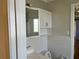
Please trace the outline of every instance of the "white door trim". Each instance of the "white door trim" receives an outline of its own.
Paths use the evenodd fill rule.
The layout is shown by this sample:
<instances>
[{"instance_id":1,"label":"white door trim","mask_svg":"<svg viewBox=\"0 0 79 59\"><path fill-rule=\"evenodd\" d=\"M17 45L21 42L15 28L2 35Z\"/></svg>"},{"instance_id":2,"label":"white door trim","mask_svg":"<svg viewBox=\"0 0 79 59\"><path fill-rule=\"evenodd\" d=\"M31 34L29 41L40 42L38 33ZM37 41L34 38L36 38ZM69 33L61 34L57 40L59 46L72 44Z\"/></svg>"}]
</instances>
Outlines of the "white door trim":
<instances>
[{"instance_id":1,"label":"white door trim","mask_svg":"<svg viewBox=\"0 0 79 59\"><path fill-rule=\"evenodd\" d=\"M26 5L25 7L26 3L25 5L26 1L27 0L15 0L16 4L16 19L17 33L17 47L18 59L27 59L26 45Z\"/></svg>"},{"instance_id":2,"label":"white door trim","mask_svg":"<svg viewBox=\"0 0 79 59\"><path fill-rule=\"evenodd\" d=\"M8 4L9 47L10 47L10 59L27 59L27 53L26 53L26 16L25 16L25 0L8 0L7 3ZM16 34L16 30L17 30L17 34ZM16 26L17 26L17 29L16 29ZM15 4L17 4L15 5ZM18 22L16 23L16 22ZM16 46L18 46L16 47ZM15 12L16 11L16 12ZM17 24L17 25L16 24ZM16 41L17 40L17 41ZM16 50L17 49L17 50ZM18 57L18 58L17 58Z\"/></svg>"},{"instance_id":3,"label":"white door trim","mask_svg":"<svg viewBox=\"0 0 79 59\"><path fill-rule=\"evenodd\" d=\"M16 59L16 35L15 22L15 13L14 0L9 0L7 1L8 7L8 22L9 34L9 45L10 55L10 59Z\"/></svg>"}]
</instances>

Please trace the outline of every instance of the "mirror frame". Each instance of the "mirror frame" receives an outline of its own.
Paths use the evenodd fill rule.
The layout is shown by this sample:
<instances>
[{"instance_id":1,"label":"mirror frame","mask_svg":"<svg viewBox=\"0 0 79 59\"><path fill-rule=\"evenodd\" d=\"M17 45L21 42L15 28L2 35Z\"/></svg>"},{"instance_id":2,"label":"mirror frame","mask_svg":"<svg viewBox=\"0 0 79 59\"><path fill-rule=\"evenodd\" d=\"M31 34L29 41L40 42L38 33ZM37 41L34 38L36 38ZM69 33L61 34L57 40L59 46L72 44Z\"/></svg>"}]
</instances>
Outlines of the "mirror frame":
<instances>
[{"instance_id":1,"label":"mirror frame","mask_svg":"<svg viewBox=\"0 0 79 59\"><path fill-rule=\"evenodd\" d=\"M26 35L27 38L39 37L40 37L40 19L39 12L39 8L32 7L26 6L26 8L34 10L38 10L38 17L39 25L38 23L39 30L38 35L32 36L27 37L27 32ZM26 15L27 15L27 14L26 13Z\"/></svg>"}]
</instances>

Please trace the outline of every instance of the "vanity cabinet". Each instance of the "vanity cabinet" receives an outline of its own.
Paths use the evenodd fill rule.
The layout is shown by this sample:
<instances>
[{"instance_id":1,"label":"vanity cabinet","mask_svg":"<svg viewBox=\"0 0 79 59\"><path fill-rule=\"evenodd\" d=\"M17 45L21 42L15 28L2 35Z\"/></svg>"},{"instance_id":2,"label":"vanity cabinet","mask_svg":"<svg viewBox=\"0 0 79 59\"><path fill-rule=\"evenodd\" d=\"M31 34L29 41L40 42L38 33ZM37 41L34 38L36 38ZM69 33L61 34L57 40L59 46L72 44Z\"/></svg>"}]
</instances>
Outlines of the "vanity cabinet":
<instances>
[{"instance_id":1,"label":"vanity cabinet","mask_svg":"<svg viewBox=\"0 0 79 59\"><path fill-rule=\"evenodd\" d=\"M41 9L39 9L39 14L40 24L40 28L52 28L52 13L48 11Z\"/></svg>"}]
</instances>

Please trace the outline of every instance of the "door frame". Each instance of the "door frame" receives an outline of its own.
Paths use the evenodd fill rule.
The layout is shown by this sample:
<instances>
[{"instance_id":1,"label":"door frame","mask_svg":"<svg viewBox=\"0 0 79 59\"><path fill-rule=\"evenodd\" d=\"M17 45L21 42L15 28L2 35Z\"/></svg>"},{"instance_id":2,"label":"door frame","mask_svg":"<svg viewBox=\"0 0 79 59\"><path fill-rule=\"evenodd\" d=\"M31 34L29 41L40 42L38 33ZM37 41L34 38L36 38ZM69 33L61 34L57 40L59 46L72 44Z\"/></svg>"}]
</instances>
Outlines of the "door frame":
<instances>
[{"instance_id":1,"label":"door frame","mask_svg":"<svg viewBox=\"0 0 79 59\"><path fill-rule=\"evenodd\" d=\"M26 45L26 23L25 10L26 10L25 7L25 0L7 0L8 8L8 19L9 33L9 43L10 55L10 59L27 59L27 55L26 52L27 54L26 50L27 52Z\"/></svg>"},{"instance_id":2,"label":"door frame","mask_svg":"<svg viewBox=\"0 0 79 59\"><path fill-rule=\"evenodd\" d=\"M16 59L15 6L14 5L15 3L14 3L14 0L8 0L8 19L9 19L9 22L8 23L9 23L9 47L10 47L10 59ZM25 22L24 21L25 21L25 14L21 12L23 12L24 9L24 12L25 12L25 7L24 4L25 4L25 0L16 0L16 11L17 11L17 15L16 15L17 16L16 19L17 19L17 21L19 21L19 19L24 23L24 26L22 26L20 27L18 24L20 24L21 23L21 25L23 24L21 22L16 25L19 26L18 29L20 28L20 29L25 26ZM71 36L71 56L70 59L74 59L74 36L75 36L75 25L74 25L75 24L75 21L74 21L74 7L79 4L79 3L71 4L71 21L70 22L71 22L70 28L72 29L70 31L71 32L71 35L70 36ZM19 59L22 59L22 57L24 57L23 59L27 59L27 54L26 54L26 37L23 38L23 41L22 38L20 40L18 39L18 51L20 54L17 55L21 57ZM18 38L19 38L19 31L18 31ZM22 17L24 17L24 19L22 20ZM23 33L24 34L24 36L27 34ZM22 33L22 29L20 33ZM24 44L20 44L20 43L24 43ZM18 12L20 10L20 13ZM21 49L24 48L24 50ZM26 55L24 55L25 53ZM24 8L22 9L22 8ZM21 14L22 13L22 15ZM22 16L22 15L24 15ZM14 22L12 23L12 22ZM12 27L14 27L12 28ZM12 38L14 38L12 39ZM21 5L20 4L21 4ZM20 14L20 15L19 15ZM20 18L19 18L20 17ZM24 30L25 31L25 30ZM19 44L20 44L20 45Z\"/></svg>"},{"instance_id":3,"label":"door frame","mask_svg":"<svg viewBox=\"0 0 79 59\"><path fill-rule=\"evenodd\" d=\"M16 35L15 31L16 33L15 24L15 11L14 0L7 0L8 8L8 22L9 34L9 45L10 55L10 59L17 59L17 58L16 55L17 57L16 52Z\"/></svg>"},{"instance_id":4,"label":"door frame","mask_svg":"<svg viewBox=\"0 0 79 59\"><path fill-rule=\"evenodd\" d=\"M75 14L75 8L78 4L79 6L79 3L73 3L75 4L71 4L71 19L70 23L71 21L70 26L70 32L71 44L71 55L70 59L74 59L74 44L75 46L74 42L75 43L74 39L76 32L76 28L75 17L74 18Z\"/></svg>"}]
</instances>

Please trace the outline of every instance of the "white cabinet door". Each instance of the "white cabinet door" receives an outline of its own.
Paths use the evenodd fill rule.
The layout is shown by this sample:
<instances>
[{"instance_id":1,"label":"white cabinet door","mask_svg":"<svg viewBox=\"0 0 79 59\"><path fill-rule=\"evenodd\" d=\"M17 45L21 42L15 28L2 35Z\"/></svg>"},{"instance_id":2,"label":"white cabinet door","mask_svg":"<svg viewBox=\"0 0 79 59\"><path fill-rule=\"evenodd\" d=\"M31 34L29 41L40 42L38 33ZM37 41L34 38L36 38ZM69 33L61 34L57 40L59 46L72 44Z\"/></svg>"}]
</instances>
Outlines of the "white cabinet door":
<instances>
[{"instance_id":1,"label":"white cabinet door","mask_svg":"<svg viewBox=\"0 0 79 59\"><path fill-rule=\"evenodd\" d=\"M46 28L52 28L52 13L48 11L46 11L46 18L45 22Z\"/></svg>"},{"instance_id":2,"label":"white cabinet door","mask_svg":"<svg viewBox=\"0 0 79 59\"><path fill-rule=\"evenodd\" d=\"M40 25L40 28L51 28L52 26L52 16L51 12L44 10L40 9L39 12Z\"/></svg>"}]
</instances>

